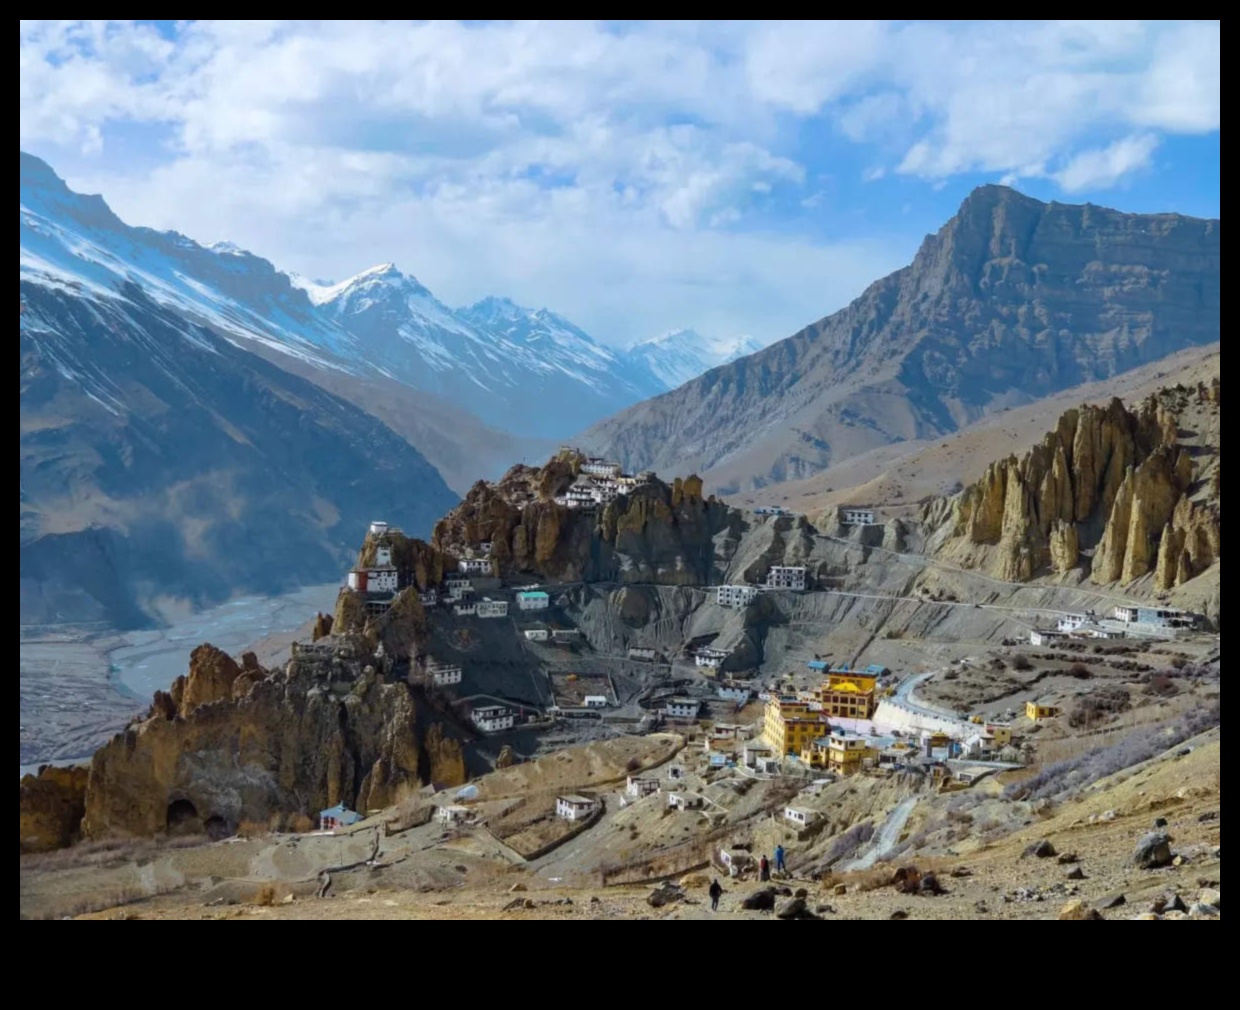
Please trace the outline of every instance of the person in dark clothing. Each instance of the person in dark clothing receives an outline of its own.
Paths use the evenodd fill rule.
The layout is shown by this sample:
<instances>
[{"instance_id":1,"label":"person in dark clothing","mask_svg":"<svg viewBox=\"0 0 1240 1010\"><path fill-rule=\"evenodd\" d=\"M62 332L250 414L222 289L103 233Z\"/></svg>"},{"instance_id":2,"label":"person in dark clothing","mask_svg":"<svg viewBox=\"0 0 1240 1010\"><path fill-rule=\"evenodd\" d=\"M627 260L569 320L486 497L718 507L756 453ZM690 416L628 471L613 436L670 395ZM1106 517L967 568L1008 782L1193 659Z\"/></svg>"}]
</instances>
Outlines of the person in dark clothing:
<instances>
[{"instance_id":1,"label":"person in dark clothing","mask_svg":"<svg viewBox=\"0 0 1240 1010\"><path fill-rule=\"evenodd\" d=\"M775 869L782 873L786 872L785 857L785 852L782 845L778 845L775 850Z\"/></svg>"},{"instance_id":2,"label":"person in dark clothing","mask_svg":"<svg viewBox=\"0 0 1240 1010\"><path fill-rule=\"evenodd\" d=\"M712 911L717 911L720 898L723 892L723 890L717 878L712 880L709 890Z\"/></svg>"},{"instance_id":3,"label":"person in dark clothing","mask_svg":"<svg viewBox=\"0 0 1240 1010\"><path fill-rule=\"evenodd\" d=\"M768 882L770 879L770 862L764 854L760 859L759 864L759 878L761 882Z\"/></svg>"}]
</instances>

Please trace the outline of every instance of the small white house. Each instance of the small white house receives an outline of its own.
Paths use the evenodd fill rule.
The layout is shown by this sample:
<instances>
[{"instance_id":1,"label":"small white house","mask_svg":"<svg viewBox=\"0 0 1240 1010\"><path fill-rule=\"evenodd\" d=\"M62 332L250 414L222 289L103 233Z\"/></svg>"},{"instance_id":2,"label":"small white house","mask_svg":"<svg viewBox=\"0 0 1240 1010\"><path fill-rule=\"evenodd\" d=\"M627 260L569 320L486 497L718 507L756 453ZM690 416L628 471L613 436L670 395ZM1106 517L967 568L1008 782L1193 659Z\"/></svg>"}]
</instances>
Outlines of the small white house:
<instances>
[{"instance_id":1,"label":"small white house","mask_svg":"<svg viewBox=\"0 0 1240 1010\"><path fill-rule=\"evenodd\" d=\"M694 654L695 665L699 667L718 668L730 653L726 650L707 647L703 647L696 650Z\"/></svg>"},{"instance_id":2,"label":"small white house","mask_svg":"<svg viewBox=\"0 0 1240 1010\"><path fill-rule=\"evenodd\" d=\"M568 629L554 629L551 633L551 637L553 642L561 644L571 644L580 640L581 634L580 630L576 628L570 628Z\"/></svg>"},{"instance_id":3,"label":"small white house","mask_svg":"<svg viewBox=\"0 0 1240 1010\"><path fill-rule=\"evenodd\" d=\"M573 821L586 819L594 812L598 804L596 799L575 794L556 797L556 816L566 820Z\"/></svg>"},{"instance_id":4,"label":"small white house","mask_svg":"<svg viewBox=\"0 0 1240 1010\"><path fill-rule=\"evenodd\" d=\"M718 697L724 700L728 700L743 704L749 701L752 696L752 689L746 684L720 684L716 689Z\"/></svg>"},{"instance_id":5,"label":"small white house","mask_svg":"<svg viewBox=\"0 0 1240 1010\"><path fill-rule=\"evenodd\" d=\"M501 732L512 729L515 724L515 713L510 707L499 705L475 707L471 713L471 720L478 730L485 733L492 733Z\"/></svg>"},{"instance_id":6,"label":"small white house","mask_svg":"<svg viewBox=\"0 0 1240 1010\"><path fill-rule=\"evenodd\" d=\"M608 698L603 695L586 695L583 699L584 706L588 708L606 708L609 704Z\"/></svg>"},{"instance_id":7,"label":"small white house","mask_svg":"<svg viewBox=\"0 0 1240 1010\"><path fill-rule=\"evenodd\" d=\"M550 633L548 629L544 628L528 628L523 630L523 635L527 640L537 642L544 642L548 641Z\"/></svg>"},{"instance_id":8,"label":"small white house","mask_svg":"<svg viewBox=\"0 0 1240 1010\"><path fill-rule=\"evenodd\" d=\"M660 792L660 783L658 779L638 777L629 775L626 782L626 795L633 799L637 799Z\"/></svg>"},{"instance_id":9,"label":"small white house","mask_svg":"<svg viewBox=\"0 0 1240 1010\"><path fill-rule=\"evenodd\" d=\"M767 745L755 742L747 742L743 748L742 759L745 766L751 768L757 768L759 761L770 759L774 757L774 750Z\"/></svg>"},{"instance_id":10,"label":"small white house","mask_svg":"<svg viewBox=\"0 0 1240 1010\"><path fill-rule=\"evenodd\" d=\"M534 611L547 609L550 604L549 594L544 591L521 591L516 594L518 609L522 611Z\"/></svg>"},{"instance_id":11,"label":"small white house","mask_svg":"<svg viewBox=\"0 0 1240 1010\"><path fill-rule=\"evenodd\" d=\"M700 700L682 697L675 697L667 700L664 709L665 716L674 719L692 719L696 718L700 709Z\"/></svg>"},{"instance_id":12,"label":"small white house","mask_svg":"<svg viewBox=\"0 0 1240 1010\"><path fill-rule=\"evenodd\" d=\"M485 598L476 604L476 613L479 618L499 618L507 616L509 605L507 601Z\"/></svg>"},{"instance_id":13,"label":"small white house","mask_svg":"<svg viewBox=\"0 0 1240 1010\"><path fill-rule=\"evenodd\" d=\"M767 588L800 591L806 590L807 578L807 568L803 566L777 566L770 567L767 574L766 582Z\"/></svg>"},{"instance_id":14,"label":"small white house","mask_svg":"<svg viewBox=\"0 0 1240 1010\"><path fill-rule=\"evenodd\" d=\"M467 807L460 805L447 805L436 808L436 820L443 824L449 825L463 822L472 819L472 811Z\"/></svg>"},{"instance_id":15,"label":"small white house","mask_svg":"<svg viewBox=\"0 0 1240 1010\"><path fill-rule=\"evenodd\" d=\"M785 808L784 815L784 819L800 827L805 827L812 824L816 816L815 812L799 807L794 807L790 806Z\"/></svg>"},{"instance_id":16,"label":"small white house","mask_svg":"<svg viewBox=\"0 0 1240 1010\"><path fill-rule=\"evenodd\" d=\"M389 524L384 521L372 521L369 525L369 533L373 536L383 536L389 531Z\"/></svg>"},{"instance_id":17,"label":"small white house","mask_svg":"<svg viewBox=\"0 0 1240 1010\"><path fill-rule=\"evenodd\" d=\"M428 664L427 671L434 683L439 686L448 686L460 684L463 678L463 669L461 665L433 661Z\"/></svg>"},{"instance_id":18,"label":"small white house","mask_svg":"<svg viewBox=\"0 0 1240 1010\"><path fill-rule=\"evenodd\" d=\"M840 508L840 520L842 524L850 526L859 525L874 525L876 516L875 509L868 507L855 507L845 506Z\"/></svg>"},{"instance_id":19,"label":"small white house","mask_svg":"<svg viewBox=\"0 0 1240 1010\"><path fill-rule=\"evenodd\" d=\"M1030 644L1036 646L1043 646L1052 644L1057 641L1063 640L1067 637L1067 633L1062 631L1046 629L1033 629L1030 633Z\"/></svg>"},{"instance_id":20,"label":"small white house","mask_svg":"<svg viewBox=\"0 0 1240 1010\"><path fill-rule=\"evenodd\" d=\"M424 607L431 607L437 605L439 598L437 588L431 587L423 591L419 592L419 600Z\"/></svg>"},{"instance_id":21,"label":"small white house","mask_svg":"<svg viewBox=\"0 0 1240 1010\"><path fill-rule=\"evenodd\" d=\"M609 477L618 477L621 473L621 465L601 458L589 458L581 467L581 472L592 476Z\"/></svg>"},{"instance_id":22,"label":"small white house","mask_svg":"<svg viewBox=\"0 0 1240 1010\"><path fill-rule=\"evenodd\" d=\"M459 572L469 575L490 575L492 572L492 562L487 558L468 558L459 560L458 565Z\"/></svg>"},{"instance_id":23,"label":"small white house","mask_svg":"<svg viewBox=\"0 0 1240 1010\"><path fill-rule=\"evenodd\" d=\"M453 608L455 616L476 616L478 603L456 603Z\"/></svg>"},{"instance_id":24,"label":"small white house","mask_svg":"<svg viewBox=\"0 0 1240 1010\"><path fill-rule=\"evenodd\" d=\"M1057 624L1057 630L1063 632L1070 632L1078 630L1086 624L1088 620L1087 615L1083 614L1068 614L1058 619Z\"/></svg>"},{"instance_id":25,"label":"small white house","mask_svg":"<svg viewBox=\"0 0 1240 1010\"><path fill-rule=\"evenodd\" d=\"M645 647L630 647L627 653L628 659L643 662L651 662L655 660L658 654L656 649Z\"/></svg>"},{"instance_id":26,"label":"small white house","mask_svg":"<svg viewBox=\"0 0 1240 1010\"><path fill-rule=\"evenodd\" d=\"M716 592L716 602L718 606L733 608L745 608L756 599L760 592L759 587L744 585L727 584L718 586Z\"/></svg>"},{"instance_id":27,"label":"small white house","mask_svg":"<svg viewBox=\"0 0 1240 1010\"><path fill-rule=\"evenodd\" d=\"M668 794L668 800L667 805L669 809L689 810L702 808L704 802L702 797L693 793L683 792L672 792Z\"/></svg>"}]
</instances>

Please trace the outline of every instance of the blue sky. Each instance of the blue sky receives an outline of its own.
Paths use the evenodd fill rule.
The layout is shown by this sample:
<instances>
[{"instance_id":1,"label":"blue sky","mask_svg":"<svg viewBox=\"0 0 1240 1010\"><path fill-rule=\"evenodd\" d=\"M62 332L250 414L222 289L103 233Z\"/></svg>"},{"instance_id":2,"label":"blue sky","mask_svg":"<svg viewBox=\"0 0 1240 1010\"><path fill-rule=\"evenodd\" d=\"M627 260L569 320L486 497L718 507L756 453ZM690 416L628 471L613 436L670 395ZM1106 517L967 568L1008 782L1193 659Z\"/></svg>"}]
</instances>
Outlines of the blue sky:
<instances>
[{"instance_id":1,"label":"blue sky","mask_svg":"<svg viewBox=\"0 0 1240 1010\"><path fill-rule=\"evenodd\" d=\"M1218 22L21 22L21 147L45 158L78 190L100 193L129 222L177 230L205 242L228 239L310 277L339 280L378 262L394 261L453 305L494 293L561 312L604 340L621 344L685 325L715 336L743 333L776 340L846 303L871 281L908 261L925 233L938 229L976 184L1003 181L1042 199L1209 216L1220 215L1220 38Z\"/></svg>"}]
</instances>

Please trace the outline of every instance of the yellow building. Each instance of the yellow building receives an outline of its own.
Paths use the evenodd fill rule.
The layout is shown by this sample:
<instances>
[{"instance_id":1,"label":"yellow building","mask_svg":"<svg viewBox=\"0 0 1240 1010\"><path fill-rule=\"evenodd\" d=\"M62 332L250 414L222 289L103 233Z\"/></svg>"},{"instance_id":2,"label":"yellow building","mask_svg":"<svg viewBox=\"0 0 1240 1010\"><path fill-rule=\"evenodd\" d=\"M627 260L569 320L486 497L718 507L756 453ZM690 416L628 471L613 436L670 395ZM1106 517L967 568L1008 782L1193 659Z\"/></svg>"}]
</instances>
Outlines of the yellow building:
<instances>
[{"instance_id":1,"label":"yellow building","mask_svg":"<svg viewBox=\"0 0 1240 1010\"><path fill-rule=\"evenodd\" d=\"M1009 724L1003 723L986 723L985 728L987 735L992 739L993 743L996 747L1004 747L1010 745L1012 738L1012 730Z\"/></svg>"},{"instance_id":2,"label":"yellow building","mask_svg":"<svg viewBox=\"0 0 1240 1010\"><path fill-rule=\"evenodd\" d=\"M866 738L856 734L835 731L827 739L827 768L843 775L851 774L861 769L865 761L877 759L877 751Z\"/></svg>"},{"instance_id":3,"label":"yellow building","mask_svg":"<svg viewBox=\"0 0 1240 1010\"><path fill-rule=\"evenodd\" d=\"M1058 707L1039 703L1035 701L1028 701L1026 705L1025 713L1026 717L1035 722L1058 715L1059 711Z\"/></svg>"},{"instance_id":4,"label":"yellow building","mask_svg":"<svg viewBox=\"0 0 1240 1010\"><path fill-rule=\"evenodd\" d=\"M771 698L767 703L764 714L763 737L776 753L782 756L802 753L814 740L827 734L831 729L824 712L812 710L808 702L785 696Z\"/></svg>"},{"instance_id":5,"label":"yellow building","mask_svg":"<svg viewBox=\"0 0 1240 1010\"><path fill-rule=\"evenodd\" d=\"M876 677L867 674L834 672L829 674L813 694L826 715L841 718L872 718L876 705Z\"/></svg>"}]
</instances>

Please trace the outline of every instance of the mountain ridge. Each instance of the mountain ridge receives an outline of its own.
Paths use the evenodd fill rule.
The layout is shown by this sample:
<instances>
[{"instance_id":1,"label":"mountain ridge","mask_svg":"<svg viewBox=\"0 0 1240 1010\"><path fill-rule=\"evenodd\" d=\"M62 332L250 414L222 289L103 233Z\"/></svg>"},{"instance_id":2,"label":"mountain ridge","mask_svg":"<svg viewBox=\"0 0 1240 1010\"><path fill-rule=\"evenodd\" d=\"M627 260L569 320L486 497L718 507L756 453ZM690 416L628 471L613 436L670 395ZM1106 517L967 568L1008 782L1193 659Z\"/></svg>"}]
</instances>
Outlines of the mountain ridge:
<instances>
[{"instance_id":1,"label":"mountain ridge","mask_svg":"<svg viewBox=\"0 0 1240 1010\"><path fill-rule=\"evenodd\" d=\"M911 264L875 282L848 306L771 346L593 426L581 438L586 445L629 466L704 473L713 488L724 494L803 477L878 445L942 434L986 413L1134 367L1184 347L1218 340L1220 312L1220 222L1165 214L1128 214L1091 205L1045 204L1003 186L984 186L970 194L955 217L925 240Z\"/></svg>"}]
</instances>

